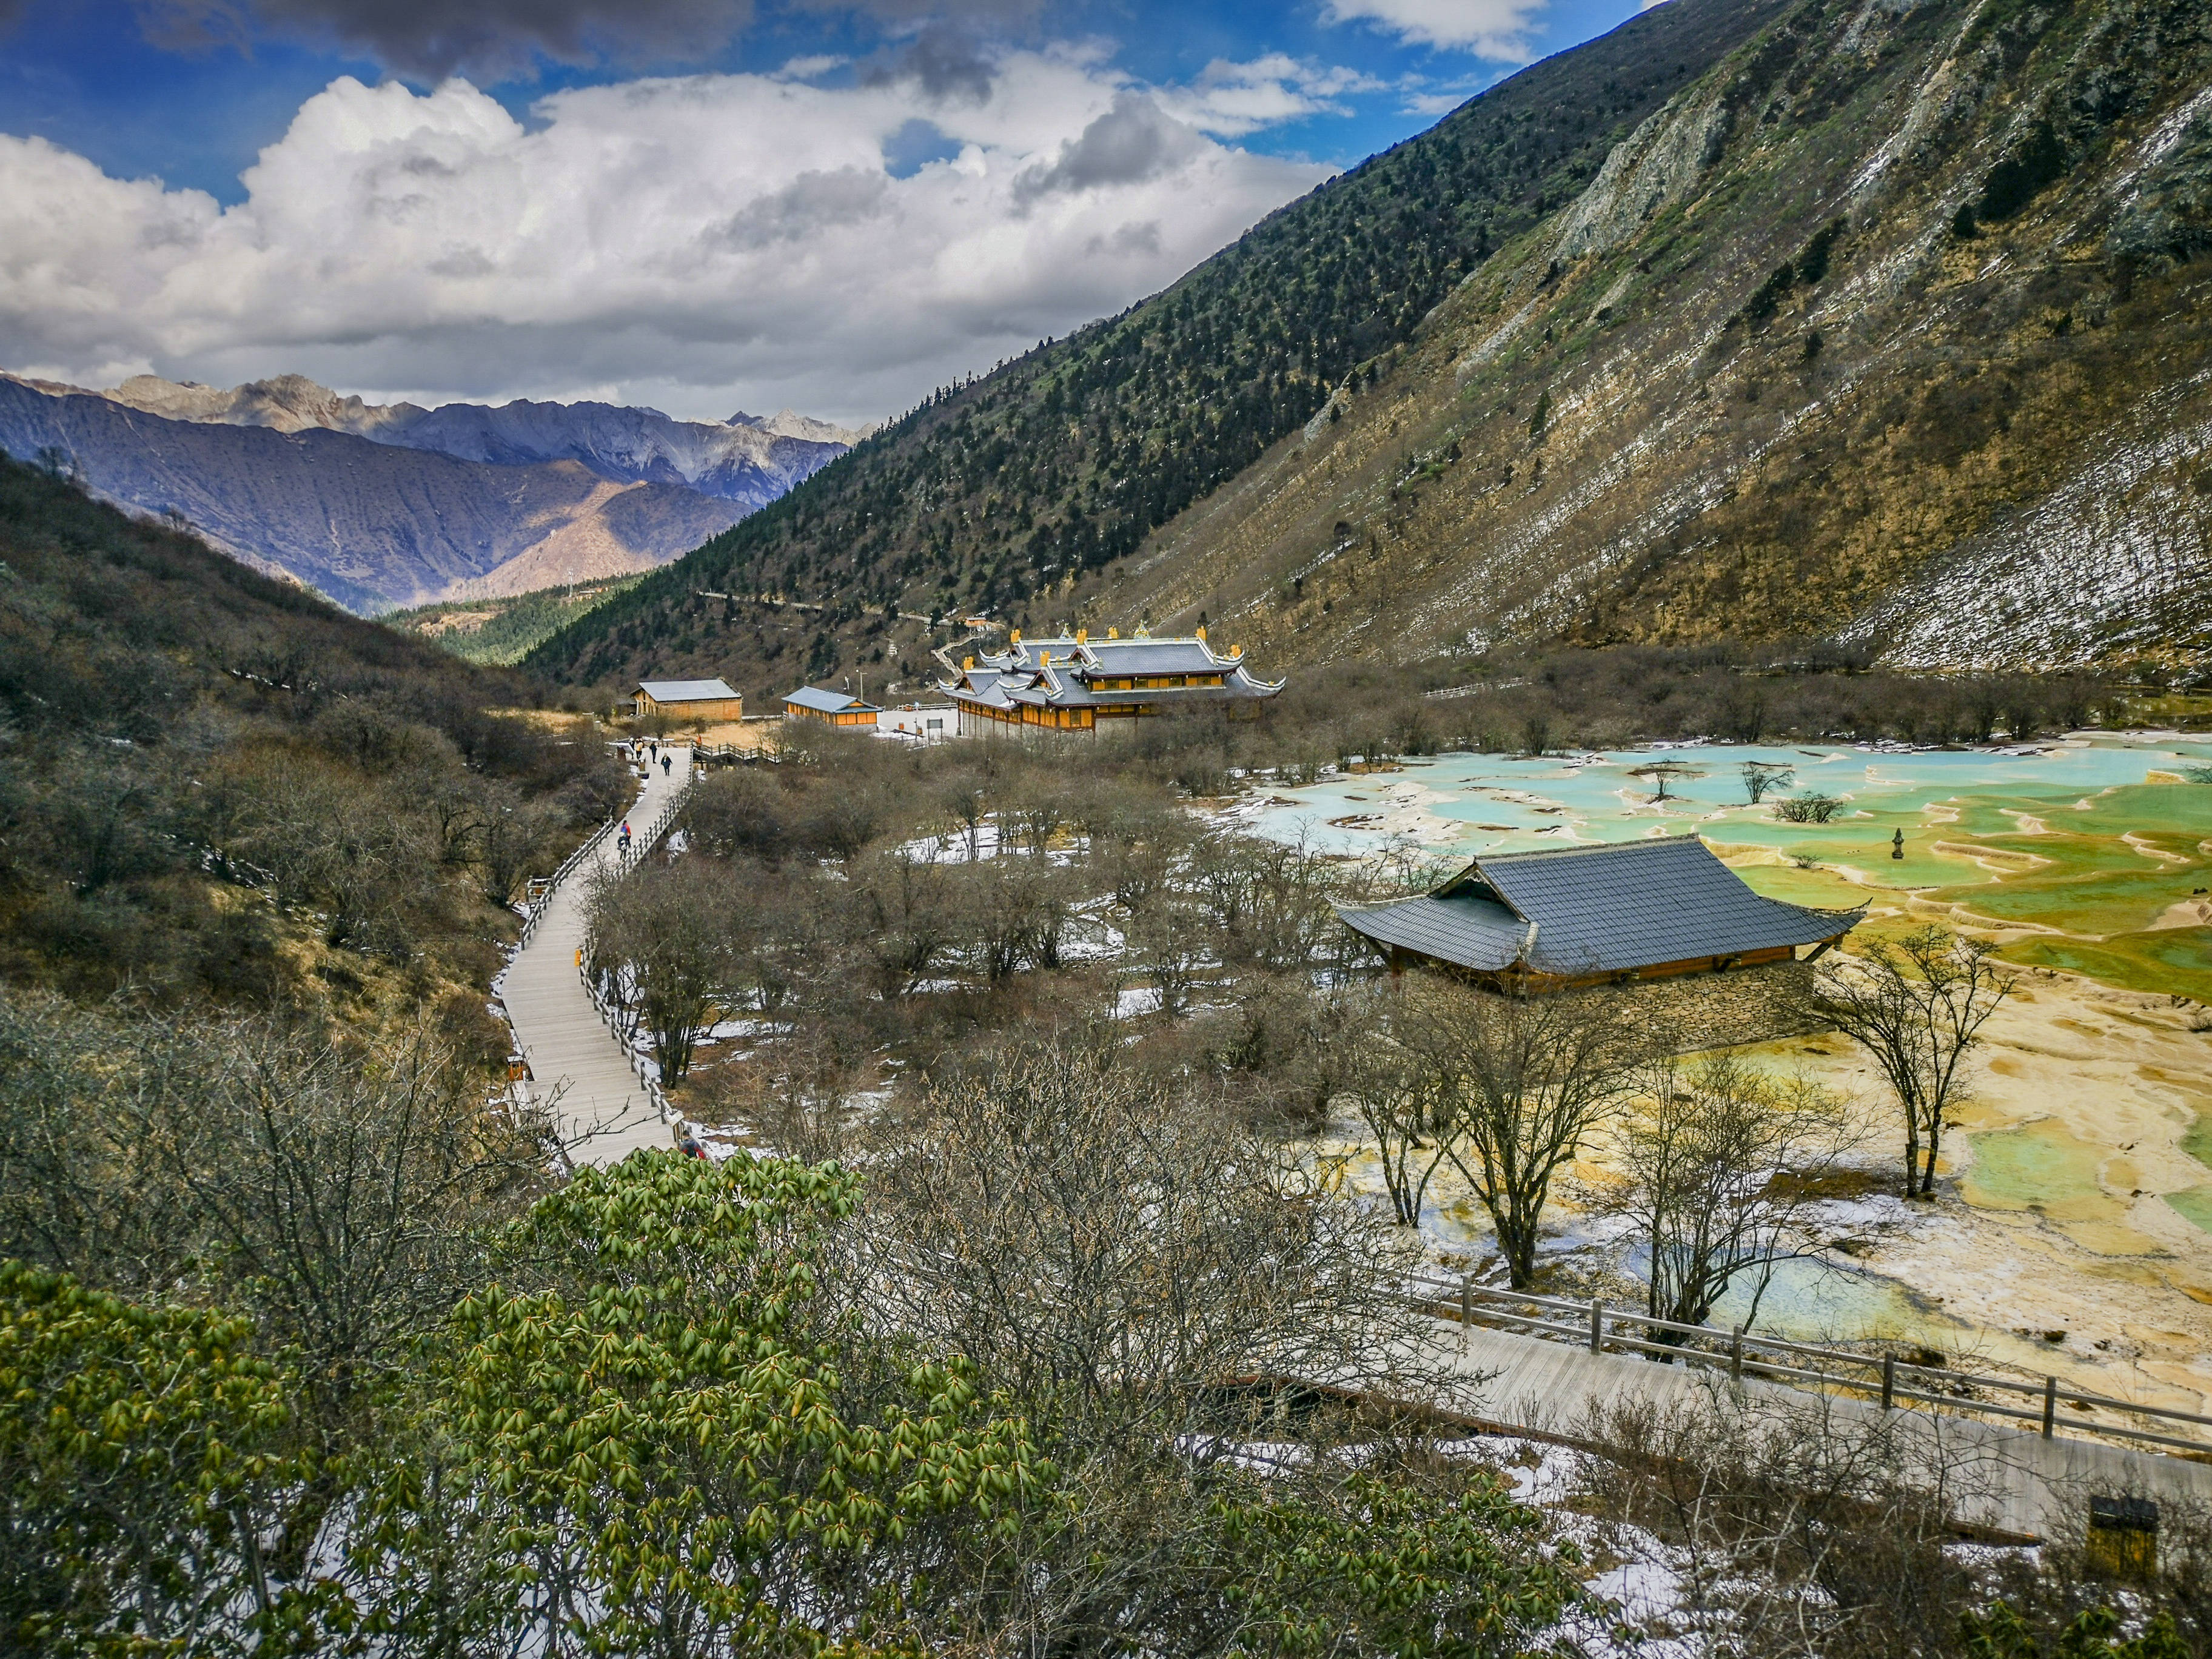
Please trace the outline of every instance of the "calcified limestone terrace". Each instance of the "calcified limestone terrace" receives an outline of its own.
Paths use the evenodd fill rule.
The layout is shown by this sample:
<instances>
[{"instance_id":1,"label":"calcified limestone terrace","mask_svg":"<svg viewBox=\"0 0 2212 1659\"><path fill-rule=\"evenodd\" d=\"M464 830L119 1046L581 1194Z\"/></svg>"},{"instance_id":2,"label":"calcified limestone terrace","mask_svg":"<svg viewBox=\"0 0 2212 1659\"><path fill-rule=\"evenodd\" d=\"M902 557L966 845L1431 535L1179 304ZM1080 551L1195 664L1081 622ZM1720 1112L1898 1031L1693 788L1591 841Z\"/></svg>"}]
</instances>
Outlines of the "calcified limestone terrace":
<instances>
[{"instance_id":1,"label":"calcified limestone terrace","mask_svg":"<svg viewBox=\"0 0 2212 1659\"><path fill-rule=\"evenodd\" d=\"M1901 1151L1879 1079L1853 1046L1833 1035L1766 1043L1747 1050L1763 1066L1805 1073L1858 1102L1878 1133L1854 1158L1856 1191L1816 1206L1805 1261L1787 1266L1759 1311L1760 1328L1803 1337L1924 1343L1982 1364L2055 1375L2081 1389L2203 1411L2212 1398L2212 898L2194 890L2212 886L2212 787L2179 782L2183 768L2212 763L2212 743L2160 734L2094 735L2021 750L1937 752L1820 745L1779 749L1698 744L1665 751L1692 769L1661 803L1629 771L1659 757L1650 750L1531 761L1455 755L1288 790L1268 785L1230 810L1260 832L1357 855L1397 841L1447 861L1476 850L1669 833L1704 834L1759 890L1802 903L1871 903L1865 933L1942 922L1996 940L2020 970L2019 989L1988 1026L1972 1097L1953 1115L1936 1204L1907 1204L1893 1195ZM1738 766L1748 758L1796 766L1795 785L1844 798L1830 824L1791 824L1745 805ZM1489 1257L1487 1222L1449 1169L1435 1188L1424 1225L1438 1255L1480 1268ZM1567 1196L1551 1254L1599 1275L1633 1268L1619 1239L1582 1218ZM1337 1123L1320 1150L1343 1158L1354 1187L1381 1185L1354 1119ZM1888 857L1896 830L1906 831L1905 859Z\"/></svg>"}]
</instances>

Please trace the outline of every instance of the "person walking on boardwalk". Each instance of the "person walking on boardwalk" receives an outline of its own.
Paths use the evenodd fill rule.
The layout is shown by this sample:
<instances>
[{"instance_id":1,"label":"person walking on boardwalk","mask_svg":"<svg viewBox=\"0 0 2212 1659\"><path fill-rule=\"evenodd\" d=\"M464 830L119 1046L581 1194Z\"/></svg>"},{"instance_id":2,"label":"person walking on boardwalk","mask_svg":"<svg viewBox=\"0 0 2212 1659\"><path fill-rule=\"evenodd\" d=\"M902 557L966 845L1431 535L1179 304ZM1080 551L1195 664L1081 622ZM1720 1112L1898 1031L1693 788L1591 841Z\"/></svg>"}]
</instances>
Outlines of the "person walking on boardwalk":
<instances>
[{"instance_id":1,"label":"person walking on boardwalk","mask_svg":"<svg viewBox=\"0 0 2212 1659\"><path fill-rule=\"evenodd\" d=\"M671 770L672 764L672 757L663 756L660 760L660 765L665 777L671 775Z\"/></svg>"}]
</instances>

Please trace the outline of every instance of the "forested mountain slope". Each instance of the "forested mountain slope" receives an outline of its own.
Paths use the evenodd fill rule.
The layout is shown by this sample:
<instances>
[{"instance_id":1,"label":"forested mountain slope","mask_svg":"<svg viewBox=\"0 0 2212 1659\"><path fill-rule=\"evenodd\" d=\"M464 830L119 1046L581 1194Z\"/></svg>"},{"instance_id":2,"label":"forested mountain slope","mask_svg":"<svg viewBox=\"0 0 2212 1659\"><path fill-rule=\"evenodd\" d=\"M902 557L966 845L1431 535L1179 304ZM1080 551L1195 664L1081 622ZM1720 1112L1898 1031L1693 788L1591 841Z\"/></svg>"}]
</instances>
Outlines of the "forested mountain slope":
<instances>
[{"instance_id":1,"label":"forested mountain slope","mask_svg":"<svg viewBox=\"0 0 2212 1659\"><path fill-rule=\"evenodd\" d=\"M1684 92L1616 153L1582 200L1507 246L1439 309L1401 365L1182 519L1084 600L1108 617L1210 616L1249 649L1309 659L1358 653L1407 659L1515 639L1672 642L1838 634L1905 665L2027 665L2149 659L2200 671L2212 630L2212 16L2197 0L1930 0L1919 5L1804 0L1768 33Z\"/></svg>"},{"instance_id":2,"label":"forested mountain slope","mask_svg":"<svg viewBox=\"0 0 2212 1659\"><path fill-rule=\"evenodd\" d=\"M1164 294L941 397L872 439L785 498L540 648L532 663L578 679L691 664L743 674L789 655L777 673L824 672L854 647L810 626L805 641L695 599L694 590L782 595L857 609L892 602L915 611L1019 605L1135 550L1153 530L1241 472L1322 406L1333 387L1410 338L1425 314L1492 252L1576 199L1618 142L1780 9L1779 0L1674 0L1595 42L1523 71L1415 138L1279 211Z\"/></svg>"},{"instance_id":3,"label":"forested mountain slope","mask_svg":"<svg viewBox=\"0 0 2212 1659\"><path fill-rule=\"evenodd\" d=\"M627 802L626 778L591 734L511 711L532 694L520 676L470 667L422 641L356 618L170 529L130 520L61 480L0 458L0 985L48 987L91 1000L292 1007L328 1000L357 1025L427 1006L467 1046L503 1054L507 1039L484 1019L483 993L514 918L503 908L528 874L551 869L586 830Z\"/></svg>"}]
</instances>

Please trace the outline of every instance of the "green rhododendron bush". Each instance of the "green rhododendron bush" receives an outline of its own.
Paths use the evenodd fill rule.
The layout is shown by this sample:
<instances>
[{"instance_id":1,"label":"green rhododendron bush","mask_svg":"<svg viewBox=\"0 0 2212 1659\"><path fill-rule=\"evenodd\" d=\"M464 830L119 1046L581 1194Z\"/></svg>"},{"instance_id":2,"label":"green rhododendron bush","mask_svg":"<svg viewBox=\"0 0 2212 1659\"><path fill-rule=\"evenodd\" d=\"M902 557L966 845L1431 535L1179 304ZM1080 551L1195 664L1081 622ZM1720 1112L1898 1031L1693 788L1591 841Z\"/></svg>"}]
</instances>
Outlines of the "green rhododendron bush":
<instances>
[{"instance_id":1,"label":"green rhododendron bush","mask_svg":"<svg viewBox=\"0 0 2212 1659\"><path fill-rule=\"evenodd\" d=\"M9 1648L67 1654L907 1654L963 1652L1504 1654L1521 1650L1580 1595L1574 1577L1495 1477L1379 1436L1354 1466L1311 1435L1262 1473L1192 1437L1129 1435L1003 1386L970 1360L878 1319L872 1285L892 1259L866 1231L861 1178L841 1167L739 1154L720 1163L644 1152L556 1187L480 1239L482 1277L353 1399L341 1431L315 1423L299 1346L202 1301L223 1279L212 1258L137 1300L18 1261L0 1268L0 1609ZM1139 1401L1146 1423L1204 1420L1205 1402Z\"/></svg>"}]
</instances>

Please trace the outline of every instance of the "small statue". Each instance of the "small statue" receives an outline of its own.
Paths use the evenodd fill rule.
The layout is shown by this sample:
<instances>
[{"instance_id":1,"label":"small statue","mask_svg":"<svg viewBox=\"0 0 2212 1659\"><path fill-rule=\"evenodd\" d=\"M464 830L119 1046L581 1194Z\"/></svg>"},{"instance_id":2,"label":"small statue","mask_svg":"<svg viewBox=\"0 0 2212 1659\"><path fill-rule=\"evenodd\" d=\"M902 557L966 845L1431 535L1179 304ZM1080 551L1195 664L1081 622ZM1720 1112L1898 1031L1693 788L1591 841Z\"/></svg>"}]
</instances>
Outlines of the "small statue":
<instances>
[{"instance_id":1,"label":"small statue","mask_svg":"<svg viewBox=\"0 0 2212 1659\"><path fill-rule=\"evenodd\" d=\"M1894 832L1892 843L1891 856L1893 860L1902 860L1905 856L1905 838L1901 827Z\"/></svg>"}]
</instances>

